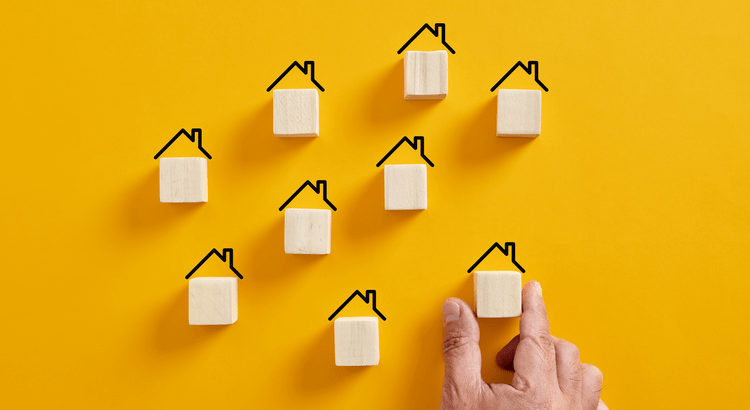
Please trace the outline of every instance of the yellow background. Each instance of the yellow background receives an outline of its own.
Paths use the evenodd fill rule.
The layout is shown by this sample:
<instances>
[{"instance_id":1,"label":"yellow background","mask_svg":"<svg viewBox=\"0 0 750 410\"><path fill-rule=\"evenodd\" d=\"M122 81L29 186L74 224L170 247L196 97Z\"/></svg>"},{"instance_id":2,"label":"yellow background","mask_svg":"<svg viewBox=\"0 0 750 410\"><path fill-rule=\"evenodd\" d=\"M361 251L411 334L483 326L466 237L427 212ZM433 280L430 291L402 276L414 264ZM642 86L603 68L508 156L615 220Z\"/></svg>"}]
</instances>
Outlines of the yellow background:
<instances>
[{"instance_id":1,"label":"yellow background","mask_svg":"<svg viewBox=\"0 0 750 410\"><path fill-rule=\"evenodd\" d=\"M0 395L3 408L131 408L436 409L443 374L440 303L450 295L472 300L471 265L493 242L515 241L525 280L541 281L554 334L577 343L583 360L601 368L605 376L602 396L612 409L739 408L746 406L748 317L750 127L748 3L735 1L391 2L89 2L5 3L0 17L3 150L2 281L0 347ZM225 327L187 326L187 272L213 248L234 247L236 268L241 272L239 322ZM209 203L197 205L159 204L157 151L181 128L202 127L209 160ZM272 133L272 95L264 90L294 60L315 60L317 79L327 90L320 94L320 138L276 139ZM326 318L354 290L376 289L386 321L380 323L381 363L372 368L335 368L332 324ZM542 136L532 141L495 138L496 95L488 89L518 60L540 62L540 78L551 90L543 95ZM458 53L449 56L449 95L443 102L403 101L402 57L396 50L425 22L447 24L447 41ZM307 179L327 179L333 204L332 254L325 256L284 255L282 202ZM403 136L425 135L426 153L437 166L428 170L429 208L422 212L386 212L383 208L383 171L374 164ZM494 355L517 331L518 320L481 320L484 379L509 382L511 375L494 367ZM310 88L310 82L297 70L278 86ZM506 87L537 88L530 77L518 70ZM441 49L436 39L425 34L409 50ZM481 268L506 269L510 263L496 251ZM200 274L227 275L226 267L214 257ZM168 155L199 155L184 137ZM320 199L308 190L294 205L322 207ZM403 148L391 163L418 161L415 152ZM366 314L368 307L361 302L347 310L348 315Z\"/></svg>"}]
</instances>

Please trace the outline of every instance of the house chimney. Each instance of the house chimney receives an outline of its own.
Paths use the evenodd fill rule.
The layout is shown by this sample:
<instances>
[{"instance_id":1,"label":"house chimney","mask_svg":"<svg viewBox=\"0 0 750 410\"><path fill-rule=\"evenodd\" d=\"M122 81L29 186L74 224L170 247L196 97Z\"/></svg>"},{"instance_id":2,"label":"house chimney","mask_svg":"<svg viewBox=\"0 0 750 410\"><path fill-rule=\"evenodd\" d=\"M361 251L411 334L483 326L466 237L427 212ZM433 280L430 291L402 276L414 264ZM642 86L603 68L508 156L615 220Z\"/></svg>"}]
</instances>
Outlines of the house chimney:
<instances>
[{"instance_id":1,"label":"house chimney","mask_svg":"<svg viewBox=\"0 0 750 410\"><path fill-rule=\"evenodd\" d=\"M373 309L376 309L376 291L374 290L367 290L366 292L366 296L371 302Z\"/></svg>"},{"instance_id":2,"label":"house chimney","mask_svg":"<svg viewBox=\"0 0 750 410\"><path fill-rule=\"evenodd\" d=\"M230 266L234 265L233 264L233 249L231 248L224 248L223 251L223 258L225 262L229 262Z\"/></svg>"},{"instance_id":3,"label":"house chimney","mask_svg":"<svg viewBox=\"0 0 750 410\"><path fill-rule=\"evenodd\" d=\"M506 242L505 245L506 255L511 257L515 255L515 243L513 242Z\"/></svg>"},{"instance_id":4,"label":"house chimney","mask_svg":"<svg viewBox=\"0 0 750 410\"><path fill-rule=\"evenodd\" d=\"M197 139L197 141L201 141L202 137L202 129L200 128L193 128L191 131L192 140L194 143Z\"/></svg>"},{"instance_id":5,"label":"house chimney","mask_svg":"<svg viewBox=\"0 0 750 410\"><path fill-rule=\"evenodd\" d=\"M323 198L327 198L327 181L325 180L320 180L316 181L318 193L323 195Z\"/></svg>"}]
</instances>

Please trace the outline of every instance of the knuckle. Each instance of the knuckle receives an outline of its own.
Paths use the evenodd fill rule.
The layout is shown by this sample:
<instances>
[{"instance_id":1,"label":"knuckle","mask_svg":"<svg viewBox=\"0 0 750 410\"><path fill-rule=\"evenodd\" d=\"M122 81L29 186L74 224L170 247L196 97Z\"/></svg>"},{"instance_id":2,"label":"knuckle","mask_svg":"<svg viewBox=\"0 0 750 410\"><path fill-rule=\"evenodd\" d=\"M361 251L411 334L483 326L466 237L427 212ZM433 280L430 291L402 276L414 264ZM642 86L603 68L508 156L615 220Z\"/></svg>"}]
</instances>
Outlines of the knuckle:
<instances>
[{"instance_id":1,"label":"knuckle","mask_svg":"<svg viewBox=\"0 0 750 410\"><path fill-rule=\"evenodd\" d=\"M446 354L456 351L467 345L471 342L470 338L464 335L458 334L451 335L447 335L444 339L443 348L443 352Z\"/></svg>"},{"instance_id":2,"label":"knuckle","mask_svg":"<svg viewBox=\"0 0 750 410\"><path fill-rule=\"evenodd\" d=\"M546 352L553 352L555 349L555 342L551 335L545 332L538 332L535 334L531 334L528 338L532 343L542 350Z\"/></svg>"},{"instance_id":3,"label":"knuckle","mask_svg":"<svg viewBox=\"0 0 750 410\"><path fill-rule=\"evenodd\" d=\"M603 381L603 374L601 370L595 366L590 364L582 364L583 370L585 377L589 378L596 382L599 385L601 385Z\"/></svg>"},{"instance_id":4,"label":"knuckle","mask_svg":"<svg viewBox=\"0 0 750 410\"><path fill-rule=\"evenodd\" d=\"M574 344L566 340L559 339L557 343L556 348L559 353L565 354L571 357L578 359L580 358L580 352L578 347Z\"/></svg>"}]
</instances>

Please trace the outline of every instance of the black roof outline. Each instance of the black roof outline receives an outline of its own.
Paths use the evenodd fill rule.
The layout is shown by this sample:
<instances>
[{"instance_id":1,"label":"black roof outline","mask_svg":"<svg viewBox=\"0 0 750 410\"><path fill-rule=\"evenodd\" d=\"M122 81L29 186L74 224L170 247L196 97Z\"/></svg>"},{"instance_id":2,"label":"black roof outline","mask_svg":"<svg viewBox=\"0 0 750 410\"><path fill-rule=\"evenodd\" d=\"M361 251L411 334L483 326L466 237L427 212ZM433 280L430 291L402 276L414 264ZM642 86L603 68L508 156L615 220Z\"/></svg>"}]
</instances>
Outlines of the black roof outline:
<instances>
[{"instance_id":1,"label":"black roof outline","mask_svg":"<svg viewBox=\"0 0 750 410\"><path fill-rule=\"evenodd\" d=\"M212 159L212 156L203 148L202 143L202 128L192 128L190 134L183 128L157 153L154 157L154 159L158 159L160 155L170 147L181 135L185 135L191 142L195 142L197 138L198 149L209 159Z\"/></svg>"},{"instance_id":2,"label":"black roof outline","mask_svg":"<svg viewBox=\"0 0 750 410\"><path fill-rule=\"evenodd\" d=\"M427 30L436 37L441 33L441 42L452 54L456 53L452 47L446 42L445 37L446 27L445 23L436 23L434 29L426 22L402 47L398 50L397 54L401 54L424 30Z\"/></svg>"},{"instance_id":3,"label":"black roof outline","mask_svg":"<svg viewBox=\"0 0 750 410\"><path fill-rule=\"evenodd\" d=\"M434 167L434 163L425 155L424 150L424 136L415 136L413 143L406 135L376 164L376 167L380 167L403 143L407 143L411 148L415 150L420 149L420 156L432 167Z\"/></svg>"},{"instance_id":4,"label":"black roof outline","mask_svg":"<svg viewBox=\"0 0 750 410\"><path fill-rule=\"evenodd\" d=\"M466 272L470 273L496 248L500 250L504 255L508 256L508 250L510 250L510 255L512 263L522 272L520 273L525 273L525 269L515 260L515 242L505 242L505 247L503 247L496 241Z\"/></svg>"},{"instance_id":5,"label":"black roof outline","mask_svg":"<svg viewBox=\"0 0 750 410\"><path fill-rule=\"evenodd\" d=\"M296 61L294 61L271 85L267 88L267 92L270 92L285 76L287 74L295 67L299 68L302 73L307 75L309 70L311 80L322 93L326 90L318 83L315 78L315 61L304 61L304 67Z\"/></svg>"},{"instance_id":6,"label":"black roof outline","mask_svg":"<svg viewBox=\"0 0 750 410\"><path fill-rule=\"evenodd\" d=\"M497 89L502 82L514 72L516 68L521 67L529 76L532 72L532 67L534 70L534 78L537 84L540 85L545 92L548 92L549 90L539 79L539 72L538 61L529 61L528 66L524 65L520 60L495 84L490 91L493 92Z\"/></svg>"},{"instance_id":7,"label":"black roof outline","mask_svg":"<svg viewBox=\"0 0 750 410\"><path fill-rule=\"evenodd\" d=\"M330 321L353 299L358 296L366 303L370 304L370 299L372 299L372 308L375 313L384 321L386 321L386 317L377 309L376 304L376 290L366 290L365 295L362 294L359 290L355 290L344 303L329 316L328 320Z\"/></svg>"},{"instance_id":8,"label":"black roof outline","mask_svg":"<svg viewBox=\"0 0 750 410\"><path fill-rule=\"evenodd\" d=\"M295 191L279 209L281 212L305 187L309 186L316 194L320 194L322 189L323 199L326 203L333 211L337 211L337 208L328 200L327 195L327 180L317 180L315 185L312 184L310 180L307 180Z\"/></svg>"},{"instance_id":9,"label":"black roof outline","mask_svg":"<svg viewBox=\"0 0 750 410\"><path fill-rule=\"evenodd\" d=\"M243 276L234 268L233 263L233 248L223 248L223 255L218 252L216 248L213 248L190 272L186 275L185 279L189 279L211 256L215 254L222 262L227 262L228 259L229 267L239 278L239 279L243 279Z\"/></svg>"}]
</instances>

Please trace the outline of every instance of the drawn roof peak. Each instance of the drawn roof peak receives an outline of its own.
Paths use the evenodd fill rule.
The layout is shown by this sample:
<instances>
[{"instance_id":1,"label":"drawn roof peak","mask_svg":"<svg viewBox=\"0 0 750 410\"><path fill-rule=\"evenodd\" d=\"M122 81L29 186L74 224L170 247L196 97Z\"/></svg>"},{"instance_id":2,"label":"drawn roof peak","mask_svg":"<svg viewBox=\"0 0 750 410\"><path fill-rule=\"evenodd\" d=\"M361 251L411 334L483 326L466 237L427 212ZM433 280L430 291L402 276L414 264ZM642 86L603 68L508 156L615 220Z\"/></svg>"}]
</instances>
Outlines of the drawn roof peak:
<instances>
[{"instance_id":1,"label":"drawn roof peak","mask_svg":"<svg viewBox=\"0 0 750 410\"><path fill-rule=\"evenodd\" d=\"M520 273L525 273L525 269L516 261L515 256L515 242L505 242L505 247L501 246L498 242L496 242L466 271L470 274L494 249L498 249L506 256L510 256L512 263L522 272Z\"/></svg>"},{"instance_id":2,"label":"drawn roof peak","mask_svg":"<svg viewBox=\"0 0 750 410\"><path fill-rule=\"evenodd\" d=\"M270 92L291 70L296 67L305 75L310 75L310 79L317 88L322 92L326 91L322 86L315 78L315 62L309 60L304 62L304 66L299 63L298 61L294 61L272 84L267 88L267 92Z\"/></svg>"},{"instance_id":3,"label":"drawn roof peak","mask_svg":"<svg viewBox=\"0 0 750 410\"><path fill-rule=\"evenodd\" d=\"M330 315L328 319L329 321L333 320L338 313L346 307L349 302L356 297L359 296L364 302L369 304L371 299L372 303L372 308L375 313L385 322L386 318L377 308L376 303L376 290L366 290L366 291L364 296L359 290L355 290L347 300L341 305Z\"/></svg>"},{"instance_id":4,"label":"drawn roof peak","mask_svg":"<svg viewBox=\"0 0 750 410\"><path fill-rule=\"evenodd\" d=\"M216 255L222 262L228 262L229 267L232 272L241 279L244 277L234 268L233 261L233 248L223 248L222 253L221 253L214 247L190 272L186 275L185 279L189 279L212 255Z\"/></svg>"},{"instance_id":5,"label":"drawn roof peak","mask_svg":"<svg viewBox=\"0 0 750 410\"><path fill-rule=\"evenodd\" d=\"M436 23L433 29L427 22L397 51L397 54L401 54L425 29L436 37L440 36L440 39L444 47L453 54L455 54L454 50L446 41L446 27L445 23Z\"/></svg>"},{"instance_id":6,"label":"drawn roof peak","mask_svg":"<svg viewBox=\"0 0 750 410\"><path fill-rule=\"evenodd\" d=\"M546 92L550 91L539 79L539 65L538 61L528 61L528 65L524 65L522 61L518 61L491 89L490 91L493 92L519 67L523 70L528 74L531 75L533 70L534 78L535 82Z\"/></svg>"},{"instance_id":7,"label":"drawn roof peak","mask_svg":"<svg viewBox=\"0 0 750 410\"><path fill-rule=\"evenodd\" d=\"M154 157L154 159L158 159L179 137L183 135L188 138L192 142L197 142L198 148L208 159L212 159L212 156L203 148L202 141L202 128L195 128L191 129L191 133L189 133L183 128L158 152Z\"/></svg>"},{"instance_id":8,"label":"drawn roof peak","mask_svg":"<svg viewBox=\"0 0 750 410\"><path fill-rule=\"evenodd\" d=\"M424 143L425 141L423 136L415 136L413 142L406 136L405 136L379 161L376 165L376 167L380 167L401 145L405 143L415 150L419 149L420 156L424 159L426 163L433 167L434 167L434 163L425 155L425 148Z\"/></svg>"},{"instance_id":9,"label":"drawn roof peak","mask_svg":"<svg viewBox=\"0 0 750 410\"><path fill-rule=\"evenodd\" d=\"M316 194L322 194L323 199L326 204L334 211L338 209L328 200L327 193L327 180L317 180L314 186L311 181L307 179L282 205L279 209L280 212L296 198L299 193L300 193L307 187L311 188Z\"/></svg>"}]
</instances>

